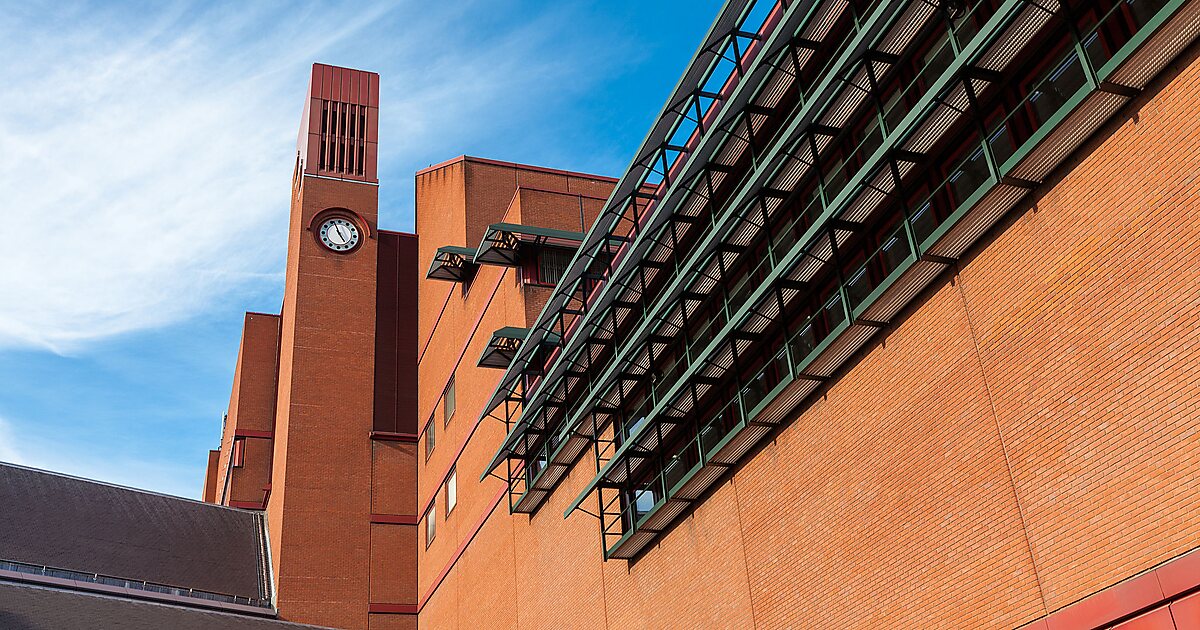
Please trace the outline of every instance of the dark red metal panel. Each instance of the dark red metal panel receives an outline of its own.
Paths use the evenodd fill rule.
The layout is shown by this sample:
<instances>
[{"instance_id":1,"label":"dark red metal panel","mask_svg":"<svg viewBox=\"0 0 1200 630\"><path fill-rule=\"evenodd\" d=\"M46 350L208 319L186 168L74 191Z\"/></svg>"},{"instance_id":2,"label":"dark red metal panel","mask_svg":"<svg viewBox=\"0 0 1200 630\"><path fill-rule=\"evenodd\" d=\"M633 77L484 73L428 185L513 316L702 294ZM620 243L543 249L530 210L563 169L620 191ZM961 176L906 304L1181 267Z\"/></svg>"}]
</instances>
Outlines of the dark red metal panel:
<instances>
[{"instance_id":1,"label":"dark red metal panel","mask_svg":"<svg viewBox=\"0 0 1200 630\"><path fill-rule=\"evenodd\" d=\"M397 360L397 310L398 286L396 281L399 238L393 234L382 231L379 235L377 270L377 307L376 318L374 388L374 412L373 431L396 432Z\"/></svg>"},{"instance_id":2,"label":"dark red metal panel","mask_svg":"<svg viewBox=\"0 0 1200 630\"><path fill-rule=\"evenodd\" d=\"M1193 551L1161 566L1155 570L1160 584L1165 596L1171 598L1200 587L1200 551Z\"/></svg>"},{"instance_id":3,"label":"dark red metal panel","mask_svg":"<svg viewBox=\"0 0 1200 630\"><path fill-rule=\"evenodd\" d=\"M378 137L378 109L370 106L373 92L378 89L378 74L369 72L314 63L309 91L310 97L302 120L297 147L306 173L352 180L373 182L377 181Z\"/></svg>"},{"instance_id":4,"label":"dark red metal panel","mask_svg":"<svg viewBox=\"0 0 1200 630\"><path fill-rule=\"evenodd\" d=\"M418 311L417 307L419 270L418 236L405 234L399 235L398 271L397 275L398 297L397 303L399 332L397 339L398 354L397 373L399 389L397 393L397 431L416 434L418 409L417 400Z\"/></svg>"},{"instance_id":5,"label":"dark red metal panel","mask_svg":"<svg viewBox=\"0 0 1200 630\"><path fill-rule=\"evenodd\" d=\"M1162 602L1164 598L1155 572L1147 572L1110 587L1047 617L1048 630L1074 630L1098 628L1124 617Z\"/></svg>"},{"instance_id":6,"label":"dark red metal panel","mask_svg":"<svg viewBox=\"0 0 1200 630\"><path fill-rule=\"evenodd\" d=\"M1156 610L1141 615L1112 627L1112 630L1176 630L1170 610L1165 606Z\"/></svg>"},{"instance_id":7,"label":"dark red metal panel","mask_svg":"<svg viewBox=\"0 0 1200 630\"><path fill-rule=\"evenodd\" d=\"M1200 630L1200 592L1178 600L1171 604L1170 608L1175 626L1179 630Z\"/></svg>"}]
</instances>

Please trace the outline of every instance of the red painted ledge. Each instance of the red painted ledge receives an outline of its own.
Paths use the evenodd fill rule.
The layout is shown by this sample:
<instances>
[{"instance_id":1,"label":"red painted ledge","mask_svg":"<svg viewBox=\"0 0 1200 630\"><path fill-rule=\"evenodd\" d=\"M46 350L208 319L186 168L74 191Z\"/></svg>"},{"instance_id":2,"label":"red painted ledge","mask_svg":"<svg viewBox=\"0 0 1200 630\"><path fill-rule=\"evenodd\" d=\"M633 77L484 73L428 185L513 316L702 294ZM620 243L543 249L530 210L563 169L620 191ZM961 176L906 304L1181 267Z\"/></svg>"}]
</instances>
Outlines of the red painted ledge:
<instances>
[{"instance_id":1,"label":"red painted ledge","mask_svg":"<svg viewBox=\"0 0 1200 630\"><path fill-rule=\"evenodd\" d=\"M620 181L616 178L593 174L518 163L463 155L432 165L417 171L415 175L419 176L462 162L471 162L488 165L507 167L534 172L538 172L615 183Z\"/></svg>"},{"instance_id":2,"label":"red painted ledge","mask_svg":"<svg viewBox=\"0 0 1200 630\"><path fill-rule=\"evenodd\" d=\"M1092 630L1117 627L1123 630L1137 630L1159 628L1200 629L1200 583L1200 549L1195 549L1143 572L1108 587L1020 627L1019 630ZM1171 619L1171 612L1175 613L1174 625L1160 625L1162 621ZM1186 614L1195 615L1195 620ZM1186 621L1179 619L1184 614Z\"/></svg>"},{"instance_id":3,"label":"red painted ledge","mask_svg":"<svg viewBox=\"0 0 1200 630\"><path fill-rule=\"evenodd\" d=\"M234 437L258 438L273 439L273 431L263 430L235 429Z\"/></svg>"},{"instance_id":4,"label":"red painted ledge","mask_svg":"<svg viewBox=\"0 0 1200 630\"><path fill-rule=\"evenodd\" d=\"M375 514L373 512L370 516L370 522L374 524L387 524L416 525L418 522L418 517L414 515Z\"/></svg>"},{"instance_id":5,"label":"red painted ledge","mask_svg":"<svg viewBox=\"0 0 1200 630\"><path fill-rule=\"evenodd\" d=\"M403 433L380 431L370 431L370 439L382 441L395 441L411 443L415 443L419 440L417 434L409 433Z\"/></svg>"},{"instance_id":6,"label":"red painted ledge","mask_svg":"<svg viewBox=\"0 0 1200 630\"><path fill-rule=\"evenodd\" d=\"M417 606L413 604L372 603L370 602L368 612L371 613L397 614L406 614L413 615L417 614Z\"/></svg>"}]
</instances>

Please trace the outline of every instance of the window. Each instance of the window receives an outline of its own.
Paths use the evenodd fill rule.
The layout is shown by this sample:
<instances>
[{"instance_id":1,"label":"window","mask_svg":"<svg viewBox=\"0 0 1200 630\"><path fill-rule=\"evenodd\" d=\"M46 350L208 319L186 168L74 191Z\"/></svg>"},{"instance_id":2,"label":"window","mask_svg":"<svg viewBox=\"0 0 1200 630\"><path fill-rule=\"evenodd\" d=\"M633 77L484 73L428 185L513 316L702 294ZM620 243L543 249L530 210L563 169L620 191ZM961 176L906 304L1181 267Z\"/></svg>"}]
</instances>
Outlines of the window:
<instances>
[{"instance_id":1,"label":"window","mask_svg":"<svg viewBox=\"0 0 1200 630\"><path fill-rule=\"evenodd\" d=\"M430 544L434 539L436 535L436 500L430 507L425 517L426 548L428 548Z\"/></svg>"},{"instance_id":2,"label":"window","mask_svg":"<svg viewBox=\"0 0 1200 630\"><path fill-rule=\"evenodd\" d=\"M455 387L455 378L452 376L444 391L443 396L444 426L448 424L454 414L456 408Z\"/></svg>"},{"instance_id":3,"label":"window","mask_svg":"<svg viewBox=\"0 0 1200 630\"><path fill-rule=\"evenodd\" d=\"M235 437L233 443L231 455L232 462L232 466L236 468L241 468L244 464L246 437Z\"/></svg>"},{"instance_id":4,"label":"window","mask_svg":"<svg viewBox=\"0 0 1200 630\"><path fill-rule=\"evenodd\" d=\"M425 437L425 445L426 459L428 460L436 445L436 426L433 422L429 422L426 428Z\"/></svg>"},{"instance_id":5,"label":"window","mask_svg":"<svg viewBox=\"0 0 1200 630\"><path fill-rule=\"evenodd\" d=\"M455 467L451 472L445 483L446 512L447 518L455 507L457 502L457 473Z\"/></svg>"},{"instance_id":6,"label":"window","mask_svg":"<svg viewBox=\"0 0 1200 630\"><path fill-rule=\"evenodd\" d=\"M573 254L573 250L558 248L544 248L538 251L536 268L531 270L530 277L525 279L533 284L554 285L558 283L567 269Z\"/></svg>"}]
</instances>

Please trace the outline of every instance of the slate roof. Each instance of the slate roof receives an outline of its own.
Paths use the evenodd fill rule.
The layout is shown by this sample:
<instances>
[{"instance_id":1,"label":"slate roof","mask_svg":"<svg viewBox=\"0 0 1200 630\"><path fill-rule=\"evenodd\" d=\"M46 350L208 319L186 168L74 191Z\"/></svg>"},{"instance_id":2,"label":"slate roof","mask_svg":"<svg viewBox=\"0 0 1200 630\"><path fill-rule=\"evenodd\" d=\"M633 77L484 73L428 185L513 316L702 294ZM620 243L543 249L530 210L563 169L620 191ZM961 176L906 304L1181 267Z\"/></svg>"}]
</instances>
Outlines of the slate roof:
<instances>
[{"instance_id":1,"label":"slate roof","mask_svg":"<svg viewBox=\"0 0 1200 630\"><path fill-rule=\"evenodd\" d=\"M0 581L0 628L7 630L90 630L119 628L125 630L300 630L315 627L271 619L123 598L91 593Z\"/></svg>"},{"instance_id":2,"label":"slate roof","mask_svg":"<svg viewBox=\"0 0 1200 630\"><path fill-rule=\"evenodd\" d=\"M269 598L265 569L263 521L260 514L2 463L0 467L0 560L11 561L250 598Z\"/></svg>"}]
</instances>

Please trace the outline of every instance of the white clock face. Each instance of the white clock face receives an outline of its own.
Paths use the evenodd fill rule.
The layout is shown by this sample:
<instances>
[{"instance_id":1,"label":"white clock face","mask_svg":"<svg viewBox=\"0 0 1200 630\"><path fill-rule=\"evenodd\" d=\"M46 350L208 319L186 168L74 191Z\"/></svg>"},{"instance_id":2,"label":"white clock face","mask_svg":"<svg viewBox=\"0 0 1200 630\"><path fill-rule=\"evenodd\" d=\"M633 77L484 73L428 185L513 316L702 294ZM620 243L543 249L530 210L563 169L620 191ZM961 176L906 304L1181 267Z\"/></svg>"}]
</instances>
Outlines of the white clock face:
<instances>
[{"instance_id":1,"label":"white clock face","mask_svg":"<svg viewBox=\"0 0 1200 630\"><path fill-rule=\"evenodd\" d=\"M356 225L350 221L342 218L332 218L325 221L320 225L319 232L320 241L329 249L336 252L347 252L357 247L360 239L360 234Z\"/></svg>"}]
</instances>

